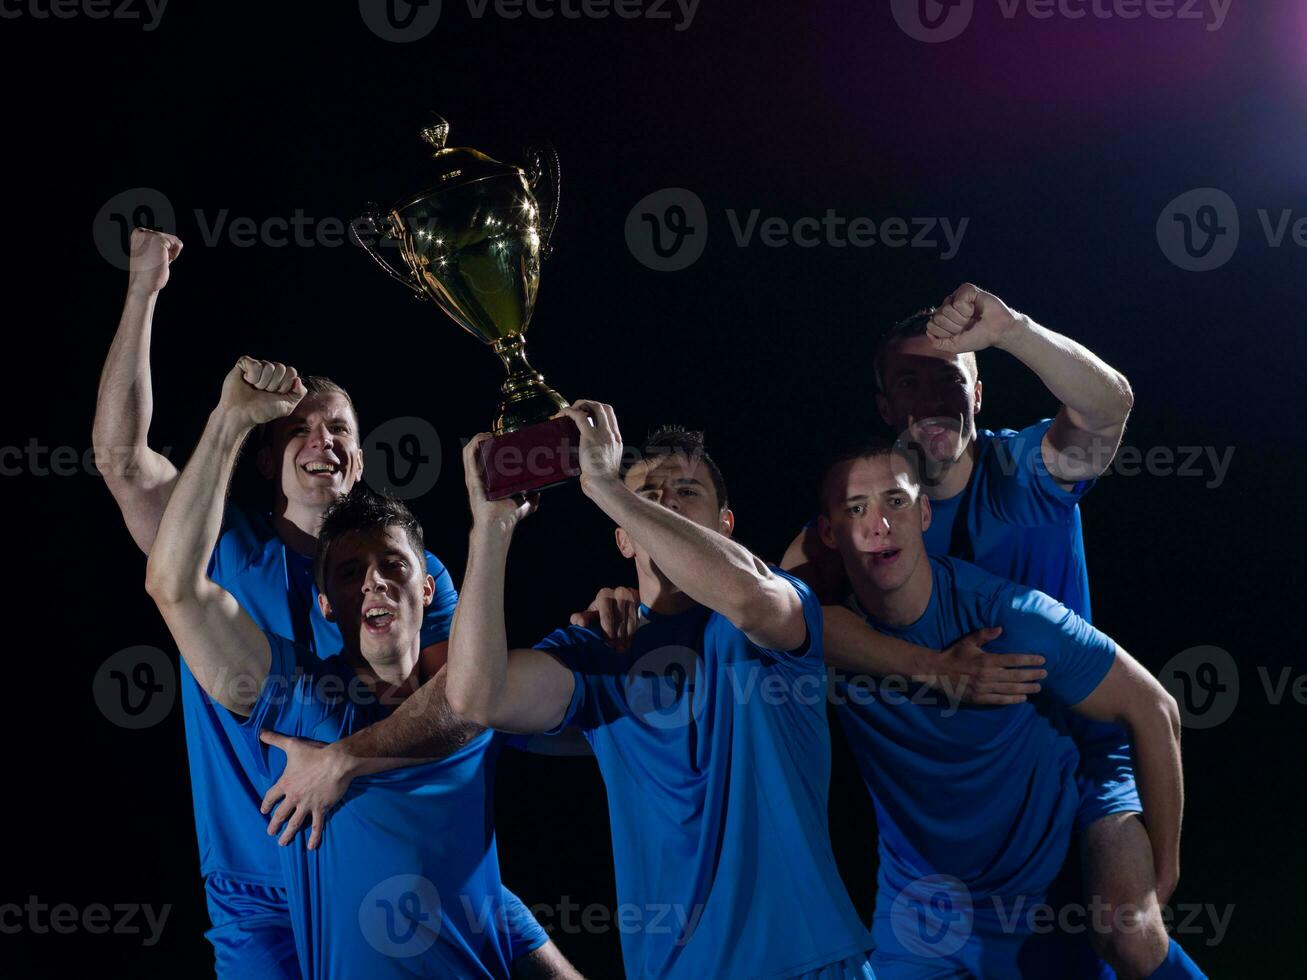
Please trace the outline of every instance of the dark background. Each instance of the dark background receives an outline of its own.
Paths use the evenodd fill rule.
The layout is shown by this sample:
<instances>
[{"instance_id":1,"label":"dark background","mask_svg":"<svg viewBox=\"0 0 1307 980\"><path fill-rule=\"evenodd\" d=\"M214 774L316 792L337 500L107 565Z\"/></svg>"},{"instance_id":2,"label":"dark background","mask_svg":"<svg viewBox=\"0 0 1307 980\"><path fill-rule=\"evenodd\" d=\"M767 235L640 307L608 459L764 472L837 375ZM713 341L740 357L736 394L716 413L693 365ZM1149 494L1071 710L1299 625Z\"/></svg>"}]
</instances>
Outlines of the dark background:
<instances>
[{"instance_id":1,"label":"dark background","mask_svg":"<svg viewBox=\"0 0 1307 980\"><path fill-rule=\"evenodd\" d=\"M1294 553L1304 538L1299 506L1304 248L1267 246L1256 210L1307 212L1302 182L1307 141L1307 16L1292 2L1235 1L1220 31L1191 20L1003 17L995 0L978 0L972 25L949 43L923 44L900 31L886 2L702 2L693 21L473 19L464 4L446 0L439 26L420 42L390 43L366 27L357 4L175 4L148 33L137 20L38 19L26 5L0 22L6 122L6 445L88 448L98 372L114 331L127 277L97 248L104 204L130 188L154 188L170 200L185 248L155 315L153 445L184 461L233 359L246 352L333 376L355 395L365 432L401 415L428 418L443 442L444 473L415 504L433 550L461 577L469 519L457 456L460 440L489 425L502 372L492 356L429 305L415 303L351 245L204 242L203 225L226 217L344 219L409 189L424 153L414 134L430 108L453 120L455 141L515 162L529 139L552 139L563 159L562 211L532 330L532 360L565 395L613 402L629 440L665 420L703 428L731 486L741 541L774 560L809 513L822 446L875 422L869 353L877 330L970 279L1085 344L1130 376L1137 400L1126 442L1135 447L1235 446L1227 477L1109 474L1082 507L1097 622L1154 670L1194 645L1221 646L1239 662L1240 701L1225 724L1185 732L1187 794L1182 879L1173 904L1234 907L1222 942L1200 924L1179 938L1213 977L1286 975L1300 922L1303 703L1271 703L1259 673L1302 675ZM21 933L0 938L4 959L25 970L60 971L82 961L119 975L194 975L209 964L179 706L142 732L114 725L92 698L92 676L114 652L141 644L173 649L142 587L144 564L95 472L43 476L26 461L6 471L11 702L7 764L9 834L0 902L171 904L161 941L147 949L139 936ZM614 904L605 803L592 760L509 755L500 765L498 815L504 877L530 903ZM633 583L603 516L572 487L552 492L515 541L509 581L512 642L530 644L606 584ZM928 248L736 247L726 214L769 215L970 218L956 258ZM1198 187L1222 188L1238 203L1243 239L1219 270L1187 273L1166 259L1153 229L1169 200ZM684 272L654 272L633 258L623 227L636 201L669 186L693 190L708 208L705 254ZM861 911L871 910L874 834L869 807L837 736L831 820L844 874ZM1004 353L983 353L984 425L1021 427L1056 408L1040 381ZM619 969L615 932L554 935L581 968L609 977ZM245 473L236 494L267 493Z\"/></svg>"}]
</instances>

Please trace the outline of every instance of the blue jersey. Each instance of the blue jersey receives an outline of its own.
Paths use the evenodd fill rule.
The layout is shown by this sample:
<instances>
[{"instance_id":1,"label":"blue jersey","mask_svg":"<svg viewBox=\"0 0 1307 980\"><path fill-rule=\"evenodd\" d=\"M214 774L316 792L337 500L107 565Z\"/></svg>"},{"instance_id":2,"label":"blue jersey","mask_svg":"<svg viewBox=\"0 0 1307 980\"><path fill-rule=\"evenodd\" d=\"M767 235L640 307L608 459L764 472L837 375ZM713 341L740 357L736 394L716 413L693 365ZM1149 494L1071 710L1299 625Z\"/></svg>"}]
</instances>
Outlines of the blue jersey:
<instances>
[{"instance_id":1,"label":"blue jersey","mask_svg":"<svg viewBox=\"0 0 1307 980\"><path fill-rule=\"evenodd\" d=\"M801 595L808 637L794 652L760 649L722 615L701 606L669 617L642 610L650 621L636 632L627 653L614 653L594 632L574 626L556 631L539 644L573 670L575 691L560 728L576 723L592 746L607 788L619 903L618 923L627 975L643 978L787 977L824 966L869 949L870 942L837 872L829 839L827 813L830 763L820 605L805 585L779 571Z\"/></svg>"},{"instance_id":2,"label":"blue jersey","mask_svg":"<svg viewBox=\"0 0 1307 980\"><path fill-rule=\"evenodd\" d=\"M912 880L940 873L961 880L976 902L987 896L1041 896L1057 874L1065 857L1078 802L1075 774L1079 755L1070 737L1032 702L998 708L953 705L947 698L918 685L895 688L866 681L840 685L838 714L876 807L880 840L880 901L902 892ZM1106 675L1115 658L1116 644L1058 601L954 558L930 558L934 586L925 613L912 625L896 629L868 620L880 632L926 647L942 649L959 636L986 626L1003 626L1003 635L991 645L997 652L1035 650L1046 656L1044 689L1061 704L1072 705L1086 698Z\"/></svg>"},{"instance_id":3,"label":"blue jersey","mask_svg":"<svg viewBox=\"0 0 1307 980\"><path fill-rule=\"evenodd\" d=\"M258 812L263 794L253 776L261 765L240 732L241 720L210 700L183 661L180 670L184 720L202 875L214 873L240 881L277 886L282 884L275 840L267 835L267 819ZM321 616L312 579L311 560L289 550L264 516L232 506L226 513L226 525L209 563L209 577L231 593L261 629L296 640L322 658L339 652L342 643L338 628ZM424 647L447 638L457 596L448 572L435 556L426 553L428 571L436 581L436 592L424 618L421 643Z\"/></svg>"},{"instance_id":4,"label":"blue jersey","mask_svg":"<svg viewBox=\"0 0 1307 980\"><path fill-rule=\"evenodd\" d=\"M1095 481L1083 481L1066 490L1045 468L1040 445L1051 424L1050 418L1022 430L978 431L975 442L975 466L966 489L947 500L931 500L932 523L925 533L927 552L933 555L951 555L972 562L992 573L1051 595L1087 620L1091 620L1090 596L1078 502Z\"/></svg>"},{"instance_id":5,"label":"blue jersey","mask_svg":"<svg viewBox=\"0 0 1307 980\"><path fill-rule=\"evenodd\" d=\"M504 889L501 882L493 826L493 772L501 736L482 730L445 759L355 780L332 815L319 848L309 851L304 832L279 852L300 963L306 977L327 978L438 976L477 978L508 978L510 957ZM367 691L342 656L320 659L285 638L268 633L272 654L268 679L242 730L249 751L260 758L259 786L271 785L285 767L285 754L262 747L257 735L263 729L331 743L383 718L390 710Z\"/></svg>"}]
</instances>

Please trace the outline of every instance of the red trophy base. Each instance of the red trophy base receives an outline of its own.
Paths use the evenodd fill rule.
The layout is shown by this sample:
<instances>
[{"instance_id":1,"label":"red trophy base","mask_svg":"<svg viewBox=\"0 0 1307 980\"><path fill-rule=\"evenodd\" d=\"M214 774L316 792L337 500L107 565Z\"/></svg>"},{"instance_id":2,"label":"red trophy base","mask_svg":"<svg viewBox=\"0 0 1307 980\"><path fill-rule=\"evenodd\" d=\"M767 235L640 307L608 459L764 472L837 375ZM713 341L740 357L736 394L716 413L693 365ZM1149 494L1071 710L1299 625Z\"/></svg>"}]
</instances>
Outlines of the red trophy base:
<instances>
[{"instance_id":1,"label":"red trophy base","mask_svg":"<svg viewBox=\"0 0 1307 980\"><path fill-rule=\"evenodd\" d=\"M489 501L531 493L564 483L580 474L578 451L580 434L573 420L564 416L528 426L485 440L478 448L478 463Z\"/></svg>"}]
</instances>

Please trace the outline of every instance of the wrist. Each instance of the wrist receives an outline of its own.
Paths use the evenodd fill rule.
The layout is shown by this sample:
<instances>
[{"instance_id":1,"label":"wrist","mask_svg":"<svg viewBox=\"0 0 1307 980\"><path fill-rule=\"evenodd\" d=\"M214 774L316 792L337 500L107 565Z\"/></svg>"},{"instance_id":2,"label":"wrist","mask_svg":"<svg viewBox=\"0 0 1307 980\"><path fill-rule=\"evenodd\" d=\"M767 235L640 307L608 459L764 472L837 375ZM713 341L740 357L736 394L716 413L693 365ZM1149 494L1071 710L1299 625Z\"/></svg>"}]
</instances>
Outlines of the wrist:
<instances>
[{"instance_id":1,"label":"wrist","mask_svg":"<svg viewBox=\"0 0 1307 980\"><path fill-rule=\"evenodd\" d=\"M242 418L235 412L220 403L210 414L209 423L215 430L224 445L237 443L243 440L254 425L247 420Z\"/></svg>"},{"instance_id":2,"label":"wrist","mask_svg":"<svg viewBox=\"0 0 1307 980\"><path fill-rule=\"evenodd\" d=\"M993 346L1011 353L1023 343L1031 334L1034 326L1033 322L1027 315L1014 312L1011 316L1010 320L1001 330Z\"/></svg>"},{"instance_id":3,"label":"wrist","mask_svg":"<svg viewBox=\"0 0 1307 980\"><path fill-rule=\"evenodd\" d=\"M350 739L348 738L327 745L323 750L330 761L333 774L336 779L349 781L361 774L362 758L354 754L350 749Z\"/></svg>"},{"instance_id":4,"label":"wrist","mask_svg":"<svg viewBox=\"0 0 1307 980\"><path fill-rule=\"evenodd\" d=\"M582 473L580 478L581 488L584 494L592 500L598 502L603 499L610 498L615 493L626 489L624 484L619 475L615 473L597 476Z\"/></svg>"},{"instance_id":5,"label":"wrist","mask_svg":"<svg viewBox=\"0 0 1307 980\"><path fill-rule=\"evenodd\" d=\"M498 516L475 517L470 534L470 546L482 550L507 550L512 538L516 521Z\"/></svg>"}]
</instances>

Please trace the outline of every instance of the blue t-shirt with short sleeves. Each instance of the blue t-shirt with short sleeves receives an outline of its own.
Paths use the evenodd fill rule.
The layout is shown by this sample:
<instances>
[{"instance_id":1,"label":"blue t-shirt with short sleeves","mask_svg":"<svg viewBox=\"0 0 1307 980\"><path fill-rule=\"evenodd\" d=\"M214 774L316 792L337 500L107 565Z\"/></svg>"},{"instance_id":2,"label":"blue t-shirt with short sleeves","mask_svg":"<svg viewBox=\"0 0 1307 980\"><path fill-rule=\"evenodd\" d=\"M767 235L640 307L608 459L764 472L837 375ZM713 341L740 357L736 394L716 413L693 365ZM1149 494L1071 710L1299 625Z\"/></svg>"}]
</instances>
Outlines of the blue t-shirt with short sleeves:
<instances>
[{"instance_id":1,"label":"blue t-shirt with short sleeves","mask_svg":"<svg viewBox=\"0 0 1307 980\"><path fill-rule=\"evenodd\" d=\"M1076 784L1077 748L1058 720L1045 717L1035 702L1003 707L956 706L946 697L916 684L894 687L867 679L856 684L840 683L838 715L877 810L881 875L878 902L900 892L912 881L931 874L948 874L964 882L976 902L990 895L1041 896L1059 871L1065 856L1078 803ZM1074 705L1090 694L1106 675L1116 655L1116 643L1050 596L998 577L959 559L930 557L934 587L927 608L914 624L896 629L867 619L877 631L923 646L941 650L959 636L986 626L1002 626L1003 634L988 647L998 652L1038 650L1046 656L1044 689L1061 704Z\"/></svg>"},{"instance_id":2,"label":"blue t-shirt with short sleeves","mask_svg":"<svg viewBox=\"0 0 1307 980\"><path fill-rule=\"evenodd\" d=\"M282 884L275 839L268 838L266 818L259 813L262 794L252 776L260 767L239 730L240 720L209 699L183 661L180 669L184 719L202 876L214 873L245 882L276 886ZM230 505L225 516L225 526L209 563L209 577L231 593L261 629L295 640L322 658L338 653L342 644L339 629L321 615L311 571L311 560L288 549L264 514ZM436 591L424 617L421 638L423 647L446 640L458 596L450 576L441 562L428 552L426 556L428 571L436 581Z\"/></svg>"},{"instance_id":3,"label":"blue t-shirt with short sleeves","mask_svg":"<svg viewBox=\"0 0 1307 980\"><path fill-rule=\"evenodd\" d=\"M761 649L721 614L700 606L675 616L650 613L625 653L614 653L594 631L573 626L556 631L537 645L573 670L573 698L558 729L576 724L593 748L607 788L619 902L618 924L627 975L640 978L790 977L868 950L871 944L837 872L829 838L826 809L831 767L820 605L806 585L780 571L801 596L808 634L803 646L792 652Z\"/></svg>"},{"instance_id":4,"label":"blue t-shirt with short sleeves","mask_svg":"<svg viewBox=\"0 0 1307 980\"><path fill-rule=\"evenodd\" d=\"M305 832L279 851L299 960L305 975L316 978L443 976L466 978L507 978L511 959L505 891L501 883L493 825L494 762L503 739L495 733L483 730L443 760L356 779L333 813L319 848L309 851ZM321 659L283 637L267 633L272 653L268 679L240 732L249 751L259 758L258 785L271 785L285 767L285 754L258 741L262 729L331 743L385 717L390 709L371 694L340 655Z\"/></svg>"}]
</instances>

